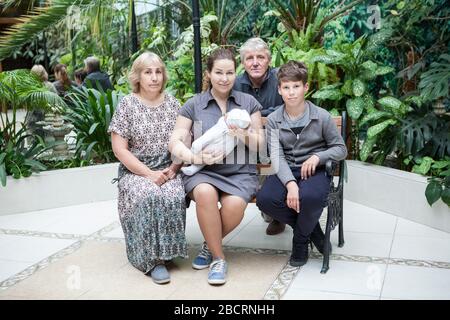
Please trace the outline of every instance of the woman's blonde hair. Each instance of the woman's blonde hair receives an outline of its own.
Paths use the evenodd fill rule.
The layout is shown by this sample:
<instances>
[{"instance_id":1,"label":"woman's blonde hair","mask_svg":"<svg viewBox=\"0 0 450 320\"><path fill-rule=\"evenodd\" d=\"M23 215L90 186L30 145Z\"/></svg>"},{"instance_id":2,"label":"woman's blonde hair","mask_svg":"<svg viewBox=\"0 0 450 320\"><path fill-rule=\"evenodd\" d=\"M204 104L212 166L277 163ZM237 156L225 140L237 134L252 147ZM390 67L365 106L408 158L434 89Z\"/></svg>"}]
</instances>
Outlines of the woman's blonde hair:
<instances>
[{"instance_id":1,"label":"woman's blonde hair","mask_svg":"<svg viewBox=\"0 0 450 320\"><path fill-rule=\"evenodd\" d=\"M137 57L133 63L128 77L133 93L138 93L140 89L140 75L143 69L144 69L152 62L157 62L161 64L161 66L163 77L163 81L161 91L162 93L168 80L168 77L165 64L160 57L156 54L152 52L146 51Z\"/></svg>"},{"instance_id":2,"label":"woman's blonde hair","mask_svg":"<svg viewBox=\"0 0 450 320\"><path fill-rule=\"evenodd\" d=\"M40 81L48 81L48 74L45 69L42 65L38 64L33 66L30 71L36 75L42 80Z\"/></svg>"}]
</instances>

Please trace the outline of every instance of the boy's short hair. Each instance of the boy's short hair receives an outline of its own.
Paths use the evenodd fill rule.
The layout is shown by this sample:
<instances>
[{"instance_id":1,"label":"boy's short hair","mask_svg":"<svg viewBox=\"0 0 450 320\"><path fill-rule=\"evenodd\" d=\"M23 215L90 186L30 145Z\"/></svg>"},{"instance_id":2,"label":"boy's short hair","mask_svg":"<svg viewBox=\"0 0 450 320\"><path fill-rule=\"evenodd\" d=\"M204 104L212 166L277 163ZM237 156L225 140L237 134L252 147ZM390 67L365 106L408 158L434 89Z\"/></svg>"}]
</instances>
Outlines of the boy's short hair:
<instances>
[{"instance_id":1,"label":"boy's short hair","mask_svg":"<svg viewBox=\"0 0 450 320\"><path fill-rule=\"evenodd\" d=\"M280 67L277 74L278 81L278 85L281 85L281 82L290 81L302 81L306 85L308 78L308 71L306 66L303 62L299 61L290 60L285 64Z\"/></svg>"}]
</instances>

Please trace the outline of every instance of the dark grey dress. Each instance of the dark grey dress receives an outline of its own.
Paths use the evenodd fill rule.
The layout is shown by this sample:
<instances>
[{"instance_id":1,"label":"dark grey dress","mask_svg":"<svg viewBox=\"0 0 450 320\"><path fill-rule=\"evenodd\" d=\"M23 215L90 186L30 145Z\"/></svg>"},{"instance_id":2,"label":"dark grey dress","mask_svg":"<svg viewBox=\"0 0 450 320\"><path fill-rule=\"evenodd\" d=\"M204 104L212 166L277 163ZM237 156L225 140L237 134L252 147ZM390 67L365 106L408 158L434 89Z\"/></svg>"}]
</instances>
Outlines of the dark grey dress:
<instances>
[{"instance_id":1,"label":"dark grey dress","mask_svg":"<svg viewBox=\"0 0 450 320\"><path fill-rule=\"evenodd\" d=\"M239 140L236 147L224 160L222 164L217 164L206 166L200 171L192 176L183 175L183 180L185 188L186 194L190 193L199 183L208 183L214 186L223 192L241 197L248 203L255 195L257 191L258 181L256 174L256 153L249 150L247 146ZM209 90L188 100L178 113L194 122L192 132L194 141L210 128L216 124L222 113L220 108ZM227 103L227 112L235 108L245 109L250 115L261 110L262 108L258 101L251 95L232 90Z\"/></svg>"}]
</instances>

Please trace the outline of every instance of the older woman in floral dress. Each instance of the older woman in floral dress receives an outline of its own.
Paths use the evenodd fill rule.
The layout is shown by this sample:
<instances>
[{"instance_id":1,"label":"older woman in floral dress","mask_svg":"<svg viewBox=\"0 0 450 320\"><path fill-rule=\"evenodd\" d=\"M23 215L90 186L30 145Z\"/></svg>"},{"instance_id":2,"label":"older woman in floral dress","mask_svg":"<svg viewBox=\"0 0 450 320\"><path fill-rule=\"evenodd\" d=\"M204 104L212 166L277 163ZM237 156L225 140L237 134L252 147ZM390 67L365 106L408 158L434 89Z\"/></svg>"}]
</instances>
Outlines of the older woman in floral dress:
<instances>
[{"instance_id":1,"label":"older woman in floral dress","mask_svg":"<svg viewBox=\"0 0 450 320\"><path fill-rule=\"evenodd\" d=\"M129 77L133 92L122 99L112 119L108 130L112 136L112 145L114 153L121 163L119 169L118 185L119 189L118 205L120 221L124 232L128 259L132 265L151 277L155 283L166 283L171 280L165 264L176 257L187 258L187 246L185 236L185 227L186 209L184 187L181 179L177 172L180 166L172 163L168 148L169 139L174 127L180 104L175 98L164 91L167 78L164 62L155 53L147 52L137 58L133 64Z\"/></svg>"}]
</instances>

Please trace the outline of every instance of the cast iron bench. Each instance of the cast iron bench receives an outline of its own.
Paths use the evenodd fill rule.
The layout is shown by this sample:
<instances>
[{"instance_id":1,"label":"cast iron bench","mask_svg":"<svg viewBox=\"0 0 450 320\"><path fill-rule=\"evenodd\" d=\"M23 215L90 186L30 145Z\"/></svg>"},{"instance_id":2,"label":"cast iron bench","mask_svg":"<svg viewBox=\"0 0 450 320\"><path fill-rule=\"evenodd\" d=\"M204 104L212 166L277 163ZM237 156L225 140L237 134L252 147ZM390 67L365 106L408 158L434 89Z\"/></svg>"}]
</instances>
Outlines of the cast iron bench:
<instances>
[{"instance_id":1,"label":"cast iron bench","mask_svg":"<svg viewBox=\"0 0 450 320\"><path fill-rule=\"evenodd\" d=\"M339 225L338 243L338 247L343 247L344 243L343 220L343 193L344 171L345 159L338 162L329 160L325 164L327 175L332 177L330 184L330 190L326 206L328 208L325 231L325 238L323 262L321 273L326 273L329 268L329 257L330 259L329 249L331 245L330 236L331 231L334 230L337 225ZM347 119L345 111L339 116L333 118L339 130L340 129L344 142L346 142L346 127ZM258 164L257 167L258 173L265 169L269 169L271 165L269 164ZM263 125L265 126L267 119L263 117ZM336 185L333 177L339 177ZM256 202L256 197L251 200L251 204Z\"/></svg>"}]
</instances>

